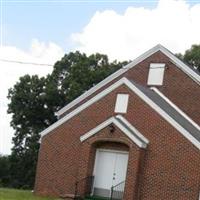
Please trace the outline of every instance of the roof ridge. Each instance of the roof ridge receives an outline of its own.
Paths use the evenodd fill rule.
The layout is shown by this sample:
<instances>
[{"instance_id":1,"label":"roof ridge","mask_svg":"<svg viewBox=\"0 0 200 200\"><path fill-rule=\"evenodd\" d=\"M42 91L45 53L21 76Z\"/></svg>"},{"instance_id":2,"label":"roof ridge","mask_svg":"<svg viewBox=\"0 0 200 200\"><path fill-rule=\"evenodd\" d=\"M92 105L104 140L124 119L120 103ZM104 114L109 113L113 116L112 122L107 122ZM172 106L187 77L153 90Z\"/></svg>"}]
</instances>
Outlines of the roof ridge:
<instances>
[{"instance_id":1,"label":"roof ridge","mask_svg":"<svg viewBox=\"0 0 200 200\"><path fill-rule=\"evenodd\" d=\"M163 109L158 103L153 100L149 96L144 90L144 89L137 85L132 81L124 77L119 80L93 97L92 98L75 109L44 130L40 133L41 137L42 137L61 125L62 124L69 120L76 115L81 112L88 107L108 94L123 84L130 88L130 90L136 94L139 97L162 117L170 124L181 134L185 137L195 146L200 150L200 144L199 131L197 135L195 132L195 135L190 133L187 128L185 128L182 122L175 119L169 114L167 110Z\"/></svg>"},{"instance_id":2,"label":"roof ridge","mask_svg":"<svg viewBox=\"0 0 200 200\"><path fill-rule=\"evenodd\" d=\"M139 63L143 60L150 56L154 53L158 51L160 51L163 53L172 60L174 64L178 67L191 78L198 84L200 85L200 74L197 73L178 58L170 51L160 44L158 44L133 60L133 61L123 67L107 77L103 80L75 99L71 102L69 103L58 111L56 112L57 116L59 116L66 112L68 110L76 105L95 92L104 86L130 69Z\"/></svg>"}]
</instances>

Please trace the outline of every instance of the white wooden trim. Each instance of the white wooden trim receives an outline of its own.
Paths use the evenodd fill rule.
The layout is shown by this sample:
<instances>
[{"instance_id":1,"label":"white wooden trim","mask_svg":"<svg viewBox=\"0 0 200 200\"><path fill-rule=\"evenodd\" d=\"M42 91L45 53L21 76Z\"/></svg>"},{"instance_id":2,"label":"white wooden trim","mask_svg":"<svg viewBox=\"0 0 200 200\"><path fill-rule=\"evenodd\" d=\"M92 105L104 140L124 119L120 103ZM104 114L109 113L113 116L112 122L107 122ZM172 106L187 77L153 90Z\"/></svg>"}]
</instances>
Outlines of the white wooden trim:
<instances>
[{"instance_id":1,"label":"white wooden trim","mask_svg":"<svg viewBox=\"0 0 200 200\"><path fill-rule=\"evenodd\" d=\"M148 57L155 53L155 52L160 51L170 58L172 62L184 72L198 84L200 85L200 76L191 69L184 63L175 56L168 50L164 47L161 45L159 44L157 45L140 56L135 59L130 63L117 71L106 78L96 85L74 100L70 103L65 106L59 110L56 114L59 116L61 115L71 108L96 91L105 85L121 75L127 71L131 68L135 66L139 63L144 60Z\"/></svg>"},{"instance_id":2,"label":"white wooden trim","mask_svg":"<svg viewBox=\"0 0 200 200\"><path fill-rule=\"evenodd\" d=\"M122 69L120 69L106 78L90 89L84 93L68 104L59 110L56 114L58 116L62 115L65 112L83 100L102 87L111 81L118 77L122 74L128 70L129 69L120 68Z\"/></svg>"},{"instance_id":3,"label":"white wooden trim","mask_svg":"<svg viewBox=\"0 0 200 200\"><path fill-rule=\"evenodd\" d=\"M133 91L142 99L151 107L167 121L176 129L185 137L195 146L200 150L200 142L195 138L184 128L176 121L169 115L163 110L155 103L141 91L129 81L127 80L126 79L127 84L132 91Z\"/></svg>"},{"instance_id":4,"label":"white wooden trim","mask_svg":"<svg viewBox=\"0 0 200 200\"><path fill-rule=\"evenodd\" d=\"M105 96L121 85L124 84L124 80L127 78L123 78L112 84L112 85L101 92L99 93L88 101L81 105L77 108L53 124L40 133L40 134L42 137L59 126L77 114L91 105Z\"/></svg>"},{"instance_id":5,"label":"white wooden trim","mask_svg":"<svg viewBox=\"0 0 200 200\"><path fill-rule=\"evenodd\" d=\"M112 149L98 148L97 150L101 152L104 151L102 152L107 152L118 153L125 154L129 154L129 152L128 151L118 150Z\"/></svg>"},{"instance_id":6,"label":"white wooden trim","mask_svg":"<svg viewBox=\"0 0 200 200\"><path fill-rule=\"evenodd\" d=\"M134 127L132 125L129 121L128 123L128 119L127 121L122 115L118 115L115 117L119 119L128 126L135 134L147 144L149 143L149 140L145 137Z\"/></svg>"},{"instance_id":7,"label":"white wooden trim","mask_svg":"<svg viewBox=\"0 0 200 200\"><path fill-rule=\"evenodd\" d=\"M104 149L98 148L96 151L95 155L95 159L93 171L93 175L95 178L97 171L97 166L99 157L99 153L102 152L108 152L112 153L125 154L128 156L128 161L129 163L129 152L125 151L115 150ZM94 178L94 182L91 194L92 195L94 194L95 180ZM127 164L127 170L128 168L128 163Z\"/></svg>"},{"instance_id":8,"label":"white wooden trim","mask_svg":"<svg viewBox=\"0 0 200 200\"><path fill-rule=\"evenodd\" d=\"M141 91L135 86L126 78L125 77L121 79L92 98L74 110L70 113L65 116L56 122L40 133L41 137L42 137L50 132L80 112L94 103L99 100L112 91L121 85L124 84L128 87L137 95L142 99L151 107L158 113L175 128L190 141L199 149L200 149L200 142L194 138L191 134L178 123L163 110L155 103Z\"/></svg>"},{"instance_id":9,"label":"white wooden trim","mask_svg":"<svg viewBox=\"0 0 200 200\"><path fill-rule=\"evenodd\" d=\"M93 168L93 175L95 178L96 172L97 165L96 167L97 164L96 164L98 160L99 154L98 148L97 150L96 148L95 156L95 160ZM94 194L94 190L95 180L94 178L94 181L92 185L92 189L91 194L92 196Z\"/></svg>"},{"instance_id":10,"label":"white wooden trim","mask_svg":"<svg viewBox=\"0 0 200 200\"><path fill-rule=\"evenodd\" d=\"M150 56L151 55L156 52L159 45L158 45L147 51L141 55L125 66L109 76L87 91L83 94L64 107L60 109L57 113L58 116L62 115L62 114L75 105L80 102L84 99L89 96L96 91L119 76L127 71L131 68L139 63L143 60Z\"/></svg>"},{"instance_id":11,"label":"white wooden trim","mask_svg":"<svg viewBox=\"0 0 200 200\"><path fill-rule=\"evenodd\" d=\"M200 76L188 66L173 54L168 50L164 47L162 45L160 50L170 58L172 62L184 72L191 78L199 85L200 85Z\"/></svg>"},{"instance_id":12,"label":"white wooden trim","mask_svg":"<svg viewBox=\"0 0 200 200\"><path fill-rule=\"evenodd\" d=\"M134 135L125 127L118 121L115 119L116 120L114 124L123 132L128 136L126 137L129 137L135 144L141 148L146 148L147 146L147 144L143 142L140 141L142 140L140 140Z\"/></svg>"},{"instance_id":13,"label":"white wooden trim","mask_svg":"<svg viewBox=\"0 0 200 200\"><path fill-rule=\"evenodd\" d=\"M155 92L161 97L169 104L179 113L186 119L194 126L200 131L200 126L195 122L185 113L177 106L168 98L156 88L155 87L151 87L151 89Z\"/></svg>"},{"instance_id":14,"label":"white wooden trim","mask_svg":"<svg viewBox=\"0 0 200 200\"><path fill-rule=\"evenodd\" d=\"M80 137L80 141L82 142L92 136L97 132L101 130L111 124L114 123L115 119L116 118L112 117L110 118L94 128L85 134Z\"/></svg>"},{"instance_id":15,"label":"white wooden trim","mask_svg":"<svg viewBox=\"0 0 200 200\"><path fill-rule=\"evenodd\" d=\"M116 150L108 149L98 148L97 150L96 148L95 159L95 163L97 163L99 152L103 152L101 151L105 152L118 153L124 154L128 154L129 157L129 152L128 151ZM96 173L96 166L94 163L93 175L97 174ZM92 190L92 195L94 191L94 187Z\"/></svg>"},{"instance_id":16,"label":"white wooden trim","mask_svg":"<svg viewBox=\"0 0 200 200\"><path fill-rule=\"evenodd\" d=\"M110 118L97 126L91 130L80 137L80 141L82 142L86 140L97 133L104 128L113 123L115 125L128 137L138 146L141 148L146 148L147 144L138 139L142 134L137 135L138 132L137 133L133 132L138 136L137 137L135 136L114 117L112 117ZM130 129L133 127L129 127ZM148 141L147 138L146 141ZM122 115L121 117L123 118Z\"/></svg>"}]
</instances>

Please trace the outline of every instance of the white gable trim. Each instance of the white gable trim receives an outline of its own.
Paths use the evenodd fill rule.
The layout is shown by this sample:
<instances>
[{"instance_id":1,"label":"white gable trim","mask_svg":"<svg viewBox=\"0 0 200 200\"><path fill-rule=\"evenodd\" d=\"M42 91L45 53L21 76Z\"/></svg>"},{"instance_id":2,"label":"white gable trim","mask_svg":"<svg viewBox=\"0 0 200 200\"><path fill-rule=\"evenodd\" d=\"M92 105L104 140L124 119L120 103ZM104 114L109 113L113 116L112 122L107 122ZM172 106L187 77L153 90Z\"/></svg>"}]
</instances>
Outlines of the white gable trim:
<instances>
[{"instance_id":1,"label":"white gable trim","mask_svg":"<svg viewBox=\"0 0 200 200\"><path fill-rule=\"evenodd\" d=\"M143 100L159 114L167 121L185 137L192 143L200 150L200 142L197 140L185 129L177 122L163 110L155 103L141 91L135 86L128 79L124 77L98 94L83 104L81 105L70 113L65 116L56 122L40 133L41 137L42 137L50 132L62 124L70 119L74 116L79 113L83 110L102 98L115 89L121 85L124 84Z\"/></svg>"},{"instance_id":2,"label":"white gable trim","mask_svg":"<svg viewBox=\"0 0 200 200\"><path fill-rule=\"evenodd\" d=\"M140 133L136 128L132 126L132 124L125 119L122 115L117 115L116 118L119 119L131 129L137 136L147 144L149 143L149 140Z\"/></svg>"},{"instance_id":3,"label":"white gable trim","mask_svg":"<svg viewBox=\"0 0 200 200\"><path fill-rule=\"evenodd\" d=\"M132 125L128 128L131 130L129 130L119 122L116 118L120 119L120 120L122 119L124 123L128 126L131 123L127 123L127 120L121 116L119 114L118 116L109 118L109 119L100 124L96 127L91 130L80 137L80 141L82 142L86 140L97 133L104 128L113 123L115 125L128 137L139 147L142 148L146 148L148 143L149 143L148 139L147 139L135 128ZM144 138L144 142L143 140Z\"/></svg>"},{"instance_id":4,"label":"white gable trim","mask_svg":"<svg viewBox=\"0 0 200 200\"><path fill-rule=\"evenodd\" d=\"M185 113L177 106L168 98L156 88L155 87L151 87L151 89L155 92L169 104L178 112L186 119L194 126L200 131L200 126L195 122Z\"/></svg>"},{"instance_id":5,"label":"white gable trim","mask_svg":"<svg viewBox=\"0 0 200 200\"><path fill-rule=\"evenodd\" d=\"M50 132L68 120L88 107L105 96L120 86L125 83L125 79L127 78L123 78L112 84L112 85L101 92L99 93L88 101L81 105L77 108L62 118L60 119L56 122L40 133L42 137Z\"/></svg>"},{"instance_id":6,"label":"white gable trim","mask_svg":"<svg viewBox=\"0 0 200 200\"><path fill-rule=\"evenodd\" d=\"M142 99L151 107L167 121L176 129L185 137L195 146L200 150L200 142L195 138L183 127L169 115L155 103L141 91L129 81L127 79L127 86L133 91Z\"/></svg>"},{"instance_id":7,"label":"white gable trim","mask_svg":"<svg viewBox=\"0 0 200 200\"><path fill-rule=\"evenodd\" d=\"M70 103L65 106L58 111L57 114L59 116L61 115L71 108L96 91L108 83L121 75L127 71L131 68L135 66L139 63L144 60L148 57L155 53L155 52L160 51L170 58L172 62L190 77L197 83L200 84L200 76L191 69L184 63L175 56L168 50L166 48L159 44L160 45L157 45L140 56L138 57L130 63L119 70L112 74L102 81L81 95Z\"/></svg>"},{"instance_id":8,"label":"white gable trim","mask_svg":"<svg viewBox=\"0 0 200 200\"><path fill-rule=\"evenodd\" d=\"M74 106L89 96L108 83L118 77L125 72L129 70L127 69L122 68L120 69L100 82L96 85L84 93L68 104L59 110L56 114L58 116L60 116L61 115Z\"/></svg>"}]
</instances>

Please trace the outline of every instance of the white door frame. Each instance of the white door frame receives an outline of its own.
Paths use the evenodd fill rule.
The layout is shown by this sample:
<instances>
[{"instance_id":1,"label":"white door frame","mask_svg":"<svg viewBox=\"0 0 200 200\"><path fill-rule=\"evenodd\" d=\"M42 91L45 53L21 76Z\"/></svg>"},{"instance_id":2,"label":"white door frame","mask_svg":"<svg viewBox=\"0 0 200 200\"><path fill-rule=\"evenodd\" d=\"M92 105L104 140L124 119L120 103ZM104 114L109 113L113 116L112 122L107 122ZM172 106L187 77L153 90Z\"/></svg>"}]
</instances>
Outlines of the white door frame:
<instances>
[{"instance_id":1,"label":"white door frame","mask_svg":"<svg viewBox=\"0 0 200 200\"><path fill-rule=\"evenodd\" d=\"M96 148L95 159L93 172L94 180L95 181L96 168L96 164L98 160L99 151L100 152L107 152L116 153L127 154L128 156L128 160L129 162L129 151L120 150L106 149L102 148L98 148L97 150ZM93 185L91 195L95 194L94 193L94 185L95 185L93 181ZM127 164L127 169L128 167L128 163Z\"/></svg>"}]
</instances>

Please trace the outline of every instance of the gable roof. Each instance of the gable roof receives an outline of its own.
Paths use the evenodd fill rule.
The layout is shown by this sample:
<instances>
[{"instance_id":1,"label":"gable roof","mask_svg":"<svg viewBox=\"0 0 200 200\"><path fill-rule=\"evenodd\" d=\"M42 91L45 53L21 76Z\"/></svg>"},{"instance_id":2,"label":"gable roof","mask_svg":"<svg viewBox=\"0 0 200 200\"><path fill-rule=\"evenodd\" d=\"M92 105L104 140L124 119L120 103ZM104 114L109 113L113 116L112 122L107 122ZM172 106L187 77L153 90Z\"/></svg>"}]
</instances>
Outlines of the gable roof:
<instances>
[{"instance_id":1,"label":"gable roof","mask_svg":"<svg viewBox=\"0 0 200 200\"><path fill-rule=\"evenodd\" d=\"M171 117L177 122L186 130L198 141L200 142L200 133L199 128L195 126L186 118L180 113L164 99L159 95L155 92L138 84L134 83L141 91L153 101L161 108Z\"/></svg>"},{"instance_id":2,"label":"gable roof","mask_svg":"<svg viewBox=\"0 0 200 200\"><path fill-rule=\"evenodd\" d=\"M155 87L153 87L149 88L155 92L170 105L181 115L186 119L195 127L196 127L196 129L200 131L200 126L194 121L176 105L168 98L158 89Z\"/></svg>"},{"instance_id":3,"label":"gable roof","mask_svg":"<svg viewBox=\"0 0 200 200\"><path fill-rule=\"evenodd\" d=\"M130 63L125 66L109 76L87 91L71 102L59 110L56 114L59 116L61 115L74 106L79 103L86 98L105 85L121 75L133 67L153 54L159 51L160 51L168 57L169 57L172 62L185 73L191 78L198 84L200 85L200 74L196 71L192 69L183 62L167 49L161 45L159 44L157 45L140 56L135 59Z\"/></svg>"},{"instance_id":4,"label":"gable roof","mask_svg":"<svg viewBox=\"0 0 200 200\"><path fill-rule=\"evenodd\" d=\"M139 147L142 148L146 148L148 143L149 143L148 139L146 138L134 127L122 116L120 115L116 115L118 116L112 117L103 122L80 137L81 142L85 141L86 140L97 133L101 130L110 125L110 124L114 124L116 126L128 137Z\"/></svg>"},{"instance_id":5,"label":"gable roof","mask_svg":"<svg viewBox=\"0 0 200 200\"><path fill-rule=\"evenodd\" d=\"M168 110L170 105L168 106L162 102L161 104L160 102L161 100L157 97L156 97L151 93L149 92L150 90L143 87L131 81L124 77L123 77L107 88L86 102L82 104L71 112L56 122L40 133L42 137L50 132L56 128L76 115L88 107L108 94L118 87L124 84L125 85L133 92L138 96L152 108L162 117L168 122L176 129L194 145L199 149L200 149L200 138L196 137L198 132L195 131L195 135L189 132L194 130L192 129L188 129L189 125L191 127L194 125L190 124L189 123L186 127L185 124L187 120L186 118L185 121L182 117L180 121L178 118L180 117L177 113L178 117L174 117L175 114L173 116ZM175 108L173 112L176 113L177 111L176 112ZM167 108L164 107L167 106Z\"/></svg>"}]
</instances>

